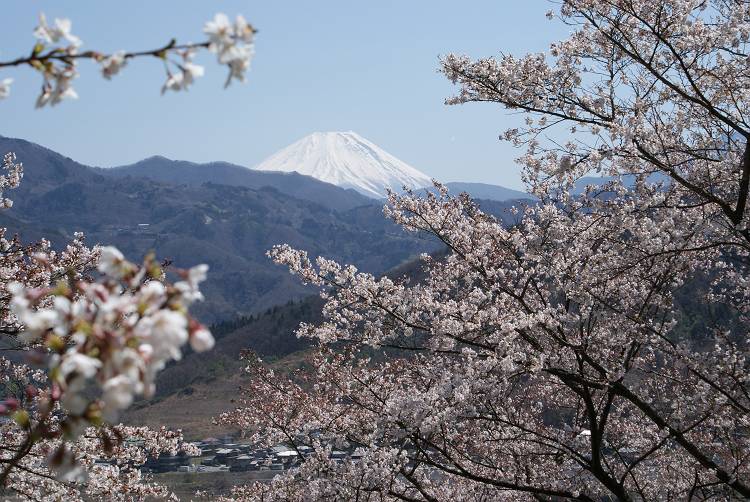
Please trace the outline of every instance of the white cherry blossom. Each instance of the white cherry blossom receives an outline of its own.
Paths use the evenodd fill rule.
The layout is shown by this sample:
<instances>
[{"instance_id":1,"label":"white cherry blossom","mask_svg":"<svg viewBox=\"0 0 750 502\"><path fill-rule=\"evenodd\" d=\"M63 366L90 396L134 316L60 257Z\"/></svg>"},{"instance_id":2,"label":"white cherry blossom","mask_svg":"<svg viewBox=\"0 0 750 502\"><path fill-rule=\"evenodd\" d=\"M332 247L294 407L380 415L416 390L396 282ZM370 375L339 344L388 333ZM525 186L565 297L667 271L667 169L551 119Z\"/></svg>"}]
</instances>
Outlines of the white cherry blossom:
<instances>
[{"instance_id":1,"label":"white cherry blossom","mask_svg":"<svg viewBox=\"0 0 750 502\"><path fill-rule=\"evenodd\" d=\"M71 33L72 23L68 18L56 18L54 21L54 26L49 26L44 13L40 13L39 26L33 31L36 37L49 43L57 43L62 40L66 41L74 47L79 47L82 43L80 39Z\"/></svg>"},{"instance_id":2,"label":"white cherry blossom","mask_svg":"<svg viewBox=\"0 0 750 502\"><path fill-rule=\"evenodd\" d=\"M122 68L126 66L127 62L125 50L120 50L105 58L101 62L101 69L103 77L109 80L115 75L119 73Z\"/></svg>"},{"instance_id":3,"label":"white cherry blossom","mask_svg":"<svg viewBox=\"0 0 750 502\"><path fill-rule=\"evenodd\" d=\"M204 328L200 328L192 333L190 337L190 343L192 348L197 352L203 352L212 349L215 343L214 339L210 332Z\"/></svg>"},{"instance_id":4,"label":"white cherry blossom","mask_svg":"<svg viewBox=\"0 0 750 502\"><path fill-rule=\"evenodd\" d=\"M13 81L13 78L5 78L0 81L0 99L4 99L9 97L10 93L10 87Z\"/></svg>"},{"instance_id":5,"label":"white cherry blossom","mask_svg":"<svg viewBox=\"0 0 750 502\"><path fill-rule=\"evenodd\" d=\"M209 40L212 45L210 47L211 50L217 52L223 47L232 43L232 39L234 32L231 24L227 15L223 13L217 13L211 21L206 22L203 32L209 35Z\"/></svg>"}]
</instances>

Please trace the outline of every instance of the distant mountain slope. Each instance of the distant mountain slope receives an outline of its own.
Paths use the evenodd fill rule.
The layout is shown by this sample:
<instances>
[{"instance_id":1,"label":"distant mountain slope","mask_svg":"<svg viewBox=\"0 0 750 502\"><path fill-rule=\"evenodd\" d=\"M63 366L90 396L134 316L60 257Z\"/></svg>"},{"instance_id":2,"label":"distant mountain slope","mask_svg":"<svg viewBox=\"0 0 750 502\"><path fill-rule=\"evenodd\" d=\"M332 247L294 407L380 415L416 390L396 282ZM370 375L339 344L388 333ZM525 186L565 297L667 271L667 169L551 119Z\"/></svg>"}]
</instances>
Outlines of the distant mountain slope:
<instances>
[{"instance_id":1,"label":"distant mountain slope","mask_svg":"<svg viewBox=\"0 0 750 502\"><path fill-rule=\"evenodd\" d=\"M200 185L207 182L258 189L265 187L272 187L287 195L300 199L312 201L334 210L343 211L362 205L371 204L372 200L351 189L344 189L308 176L304 176L297 173L281 173L263 172L224 162L215 162L202 164L168 159L160 156L154 156L130 165L113 168L101 169L100 174L118 177L128 176L145 178L166 183Z\"/></svg>"},{"instance_id":2,"label":"distant mountain slope","mask_svg":"<svg viewBox=\"0 0 750 502\"><path fill-rule=\"evenodd\" d=\"M354 264L364 270L379 274L421 252L434 250L438 244L405 233L384 218L380 204L337 212L323 205L290 196L270 187L257 189L208 183L202 185L170 184L143 178L109 176L25 140L0 138L0 153L15 151L25 170L23 184L8 194L14 201L14 208L1 213L8 223L10 233L19 232L25 241L48 234L59 247L79 229L87 234L89 243L115 244L131 259L137 260L150 250L155 250L160 258L170 258L178 268L206 262L211 268L205 288L206 301L196 305L196 314L207 323L259 311L310 292L281 267L274 266L264 253L273 245L286 242L311 252Z\"/></svg>"},{"instance_id":3,"label":"distant mountain slope","mask_svg":"<svg viewBox=\"0 0 750 502\"><path fill-rule=\"evenodd\" d=\"M455 182L446 183L446 185L453 196L463 192L468 193L472 198L479 199L483 199L499 201L505 201L525 199L531 199L534 197L526 192L511 189L496 185L481 183Z\"/></svg>"},{"instance_id":4,"label":"distant mountain slope","mask_svg":"<svg viewBox=\"0 0 750 502\"><path fill-rule=\"evenodd\" d=\"M401 190L403 186L414 188L431 186L431 178L413 167L398 159L371 142L355 133L351 132L316 132L301 139L269 157L254 168L259 171L296 172L345 188L352 188L369 197L376 198L385 197L387 188Z\"/></svg>"}]
</instances>

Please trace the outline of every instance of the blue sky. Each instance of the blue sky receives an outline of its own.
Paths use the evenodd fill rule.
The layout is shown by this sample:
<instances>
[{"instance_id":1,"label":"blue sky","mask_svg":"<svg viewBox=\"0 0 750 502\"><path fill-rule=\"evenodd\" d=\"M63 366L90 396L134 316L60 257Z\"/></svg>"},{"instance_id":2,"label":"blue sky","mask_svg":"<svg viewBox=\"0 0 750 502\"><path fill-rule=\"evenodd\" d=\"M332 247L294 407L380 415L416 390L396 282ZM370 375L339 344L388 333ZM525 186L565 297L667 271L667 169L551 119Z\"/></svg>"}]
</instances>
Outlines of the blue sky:
<instances>
[{"instance_id":1,"label":"blue sky","mask_svg":"<svg viewBox=\"0 0 750 502\"><path fill-rule=\"evenodd\" d=\"M75 87L81 98L51 109L35 110L33 104L41 83L38 74L27 68L0 70L0 78L15 78L11 98L0 102L0 134L32 140L89 165L108 166L127 164L154 154L200 162L220 159L251 167L277 150L314 131L353 130L426 173L443 181L474 181L522 187L513 159L522 153L497 139L499 133L522 119L487 103L447 107L442 101L453 93L452 85L437 71L439 54L464 53L477 57L496 55L500 50L517 54L546 50L550 42L564 37L565 27L547 20L543 14L554 5L546 1L481 0L464 2L384 0L364 3L350 0L301 1L222 1L174 0L117 2L17 0L4 6L4 26L0 33L0 61L29 53L39 12L45 12L48 18L67 17L73 21L73 32L84 40L84 47L103 51L153 49L174 36L180 41L202 41L202 25L216 12L241 13L260 30L248 83L222 90L226 70L213 63L210 55L204 54L196 62L206 65L207 73L188 94L159 95L165 72L157 59L137 59L111 81L102 80L94 64L83 62Z\"/></svg>"}]
</instances>

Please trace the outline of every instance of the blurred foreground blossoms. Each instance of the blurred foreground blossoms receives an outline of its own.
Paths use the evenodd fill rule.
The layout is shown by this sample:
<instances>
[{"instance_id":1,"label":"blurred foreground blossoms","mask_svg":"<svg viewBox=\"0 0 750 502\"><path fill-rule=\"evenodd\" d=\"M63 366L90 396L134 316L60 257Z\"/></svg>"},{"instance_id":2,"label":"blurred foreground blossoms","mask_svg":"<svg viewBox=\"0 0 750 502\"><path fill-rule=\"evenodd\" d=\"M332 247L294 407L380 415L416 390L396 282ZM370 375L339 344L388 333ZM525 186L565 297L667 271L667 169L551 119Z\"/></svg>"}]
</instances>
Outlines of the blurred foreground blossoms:
<instances>
[{"instance_id":1,"label":"blurred foreground blossoms","mask_svg":"<svg viewBox=\"0 0 750 502\"><path fill-rule=\"evenodd\" d=\"M185 449L179 433L115 426L119 413L130 405L137 396L150 396L154 393L156 375L169 360L180 359L183 346L189 343L196 352L213 347L211 332L187 313L191 304L203 298L198 286L206 278L207 266L200 265L186 271L178 271L179 281L170 284L161 265L149 254L141 265L128 262L115 247L86 247L81 233L59 254L45 241L24 247L16 237L10 240L0 236L0 329L6 355L0 356L0 417L6 419L0 422L0 487L35 500L72 500L80 497L127 500L169 495L167 491L144 482L138 469L147 456ZM4 157L5 174L0 177L0 190L18 187L24 171L11 153ZM9 208L11 201L4 197L2 205Z\"/></svg>"},{"instance_id":2,"label":"blurred foreground blossoms","mask_svg":"<svg viewBox=\"0 0 750 502\"><path fill-rule=\"evenodd\" d=\"M59 399L70 419L75 415L97 424L103 418L110 422L116 420L119 411L128 407L136 395L152 396L154 389L154 376L171 359L180 359L182 346L188 342L197 351L209 350L213 345L213 339L207 329L186 314L191 302L202 298L198 286L205 278L206 266L198 266L184 273L185 279L174 284L163 284L164 273L151 254L140 267L126 261L116 248L105 247L95 250L99 253L97 269L104 277L94 282L64 276L47 288L29 288L21 282L11 282L5 287L11 295L10 309L23 328L17 338L24 344L44 346L53 353L49 365L55 397ZM84 396L85 385L93 379L99 382L104 393L94 401ZM42 263L46 256L34 256L34 264Z\"/></svg>"},{"instance_id":3,"label":"blurred foreground blossoms","mask_svg":"<svg viewBox=\"0 0 750 502\"><path fill-rule=\"evenodd\" d=\"M76 99L78 95L72 84L78 76L78 62L83 59L89 59L98 63L102 76L106 79L110 79L119 73L133 58L150 56L163 60L166 78L161 92L187 90L196 79L204 75L205 68L194 63L193 59L198 50L207 50L216 54L218 64L227 66L228 72L225 88L234 80L244 82L254 51L254 39L256 31L240 14L233 23L224 13L217 13L213 20L207 22L203 30L209 40L197 43L178 44L174 38L162 47L153 50L129 51L120 50L109 54L94 50L80 50L84 42L72 33L72 22L68 19L56 19L50 25L44 14L40 14L39 24L33 32L37 40L29 55L6 61L0 61L0 68L28 65L42 74L42 88L36 102L36 107L53 106L66 99ZM12 78L0 78L0 100L9 97L11 90Z\"/></svg>"},{"instance_id":4,"label":"blurred foreground blossoms","mask_svg":"<svg viewBox=\"0 0 750 502\"><path fill-rule=\"evenodd\" d=\"M446 256L423 257L424 275L410 278L377 277L285 245L274 247L269 256L306 282L320 287L325 303L320 324L302 324L297 333L320 343L311 375L295 372L287 379L252 359L247 368L250 379L235 410L221 415L218 422L238 424L257 442L284 442L297 451L301 464L268 482L234 488L233 499L258 501L439 500L750 500L750 167L750 3L731 0L563 0L556 15L573 30L568 38L551 46L549 53L481 59L450 55L442 59L442 71L460 90L448 103L492 102L526 115L522 126L506 131L502 137L527 149L519 162L536 201L515 209L516 224L509 227L482 211L465 193L453 198L439 182L427 196L391 193L385 214L407 230L429 234L446 244ZM580 192L580 179L591 172L610 176Z\"/></svg>"}]
</instances>

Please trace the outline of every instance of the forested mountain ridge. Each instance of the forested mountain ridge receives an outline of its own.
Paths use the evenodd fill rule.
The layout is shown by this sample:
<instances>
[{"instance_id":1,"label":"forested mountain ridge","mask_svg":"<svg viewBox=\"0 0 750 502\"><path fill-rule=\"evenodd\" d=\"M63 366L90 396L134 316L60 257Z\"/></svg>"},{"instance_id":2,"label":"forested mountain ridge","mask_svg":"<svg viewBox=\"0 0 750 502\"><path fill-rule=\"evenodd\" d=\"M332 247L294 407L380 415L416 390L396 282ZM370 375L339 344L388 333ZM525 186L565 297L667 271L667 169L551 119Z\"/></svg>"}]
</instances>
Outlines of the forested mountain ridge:
<instances>
[{"instance_id":1,"label":"forested mountain ridge","mask_svg":"<svg viewBox=\"0 0 750 502\"><path fill-rule=\"evenodd\" d=\"M310 251L311 255L324 255L355 264L364 270L379 274L422 252L436 249L437 244L404 232L383 217L381 203L338 211L309 200L297 198L267 186L255 188L208 183L167 183L141 177L109 175L107 171L86 166L33 143L18 139L0 138L0 152L14 151L19 161L24 163L24 178L20 187L9 194L15 204L7 213L9 233L18 232L25 241L47 235L54 239L53 245L62 246L76 230L86 232L88 242L115 245L131 259L137 260L150 250L155 250L159 259L170 259L176 267L186 267L205 262L211 267L204 289L206 301L196 305L195 313L207 323L256 312L310 293L284 270L273 265L264 253L274 245L285 242ZM360 197L337 187L312 180L311 186L324 186L323 199L332 193L353 200ZM298 176L302 184L307 182L304 176Z\"/></svg>"},{"instance_id":2,"label":"forested mountain ridge","mask_svg":"<svg viewBox=\"0 0 750 502\"><path fill-rule=\"evenodd\" d=\"M284 194L303 200L310 201L338 211L343 211L360 206L373 204L373 200L358 193L352 189L343 189L336 186L296 172L283 173L252 170L245 167L225 162L196 163L170 159L160 156L153 156L133 164L111 168L101 169L100 173L106 176L144 178L166 183L200 186L206 182L257 189L266 188L273 188Z\"/></svg>"}]
</instances>

